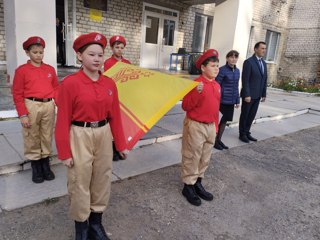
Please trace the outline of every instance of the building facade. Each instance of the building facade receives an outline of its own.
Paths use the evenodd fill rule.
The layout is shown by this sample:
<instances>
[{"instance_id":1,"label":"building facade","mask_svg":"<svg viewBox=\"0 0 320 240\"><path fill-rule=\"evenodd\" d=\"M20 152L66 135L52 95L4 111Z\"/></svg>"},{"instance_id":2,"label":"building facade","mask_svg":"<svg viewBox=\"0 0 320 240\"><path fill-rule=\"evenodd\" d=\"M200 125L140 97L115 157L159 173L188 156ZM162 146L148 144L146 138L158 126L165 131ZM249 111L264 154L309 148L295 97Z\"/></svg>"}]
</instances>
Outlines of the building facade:
<instances>
[{"instance_id":1,"label":"building facade","mask_svg":"<svg viewBox=\"0 0 320 240\"><path fill-rule=\"evenodd\" d=\"M320 81L317 77L317 71L320 61L319 37L320 33L320 2L316 0L297 1L293 0L228 0L204 1L132 0L95 1L75 0L56 0L52 6L55 10L55 14L65 25L65 42L66 64L72 66L77 64L72 47L73 40L81 34L93 31L101 32L109 38L113 35L121 34L128 40L125 55L132 63L143 67L159 69L169 69L170 53L177 52L179 48L185 48L187 52L201 52L208 48L216 48L220 53L221 64L224 64L224 56L228 50L234 48L241 53L240 67L245 58L253 54L253 45L259 41L266 41L268 46L266 60L268 64L269 82L275 82L280 80L303 79L307 82ZM12 22L22 22L17 13L12 20L12 16L5 16L4 9L12 7L18 8L18 3L25 0L0 0L0 69L7 69L10 74L15 66L21 64L26 59L18 56L25 53L19 47L24 39L29 35L35 35L39 33L31 28L23 33L23 37L12 40L21 30L14 33L10 32ZM52 47L47 63L56 65L54 41L48 43ZM55 19L50 18L52 29L47 31L52 35L54 31L54 25ZM16 58L11 60L12 51L21 51ZM111 55L110 47L106 47L106 57ZM16 48L7 47L12 43L17 44ZM16 6L7 6L14 2Z\"/></svg>"}]
</instances>

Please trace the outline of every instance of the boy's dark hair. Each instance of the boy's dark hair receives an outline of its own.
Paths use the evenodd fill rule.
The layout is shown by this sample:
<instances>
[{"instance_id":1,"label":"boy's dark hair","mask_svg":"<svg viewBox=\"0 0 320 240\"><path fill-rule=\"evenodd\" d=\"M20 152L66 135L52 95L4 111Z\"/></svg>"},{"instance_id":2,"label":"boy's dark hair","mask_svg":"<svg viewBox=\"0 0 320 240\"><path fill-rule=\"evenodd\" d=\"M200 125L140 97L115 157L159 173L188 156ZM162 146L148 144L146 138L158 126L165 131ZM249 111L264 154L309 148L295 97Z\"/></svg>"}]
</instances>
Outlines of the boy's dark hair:
<instances>
[{"instance_id":1,"label":"boy's dark hair","mask_svg":"<svg viewBox=\"0 0 320 240\"><path fill-rule=\"evenodd\" d=\"M262 41L260 41L255 44L254 49L258 49L260 45L261 44L266 45L266 43Z\"/></svg>"},{"instance_id":2,"label":"boy's dark hair","mask_svg":"<svg viewBox=\"0 0 320 240\"><path fill-rule=\"evenodd\" d=\"M237 58L239 57L239 52L235 50L232 50L227 53L226 58L234 56Z\"/></svg>"},{"instance_id":3,"label":"boy's dark hair","mask_svg":"<svg viewBox=\"0 0 320 240\"><path fill-rule=\"evenodd\" d=\"M115 41L111 46L112 47L117 44L117 45L121 44L125 44L124 43L119 41Z\"/></svg>"},{"instance_id":4,"label":"boy's dark hair","mask_svg":"<svg viewBox=\"0 0 320 240\"><path fill-rule=\"evenodd\" d=\"M26 51L30 51L30 49L34 46L43 46L39 43L34 43L36 44L31 44L26 50Z\"/></svg>"},{"instance_id":5,"label":"boy's dark hair","mask_svg":"<svg viewBox=\"0 0 320 240\"><path fill-rule=\"evenodd\" d=\"M217 57L213 56L208 58L204 61L203 62L201 65L207 66L209 62L219 62L219 59Z\"/></svg>"}]
</instances>

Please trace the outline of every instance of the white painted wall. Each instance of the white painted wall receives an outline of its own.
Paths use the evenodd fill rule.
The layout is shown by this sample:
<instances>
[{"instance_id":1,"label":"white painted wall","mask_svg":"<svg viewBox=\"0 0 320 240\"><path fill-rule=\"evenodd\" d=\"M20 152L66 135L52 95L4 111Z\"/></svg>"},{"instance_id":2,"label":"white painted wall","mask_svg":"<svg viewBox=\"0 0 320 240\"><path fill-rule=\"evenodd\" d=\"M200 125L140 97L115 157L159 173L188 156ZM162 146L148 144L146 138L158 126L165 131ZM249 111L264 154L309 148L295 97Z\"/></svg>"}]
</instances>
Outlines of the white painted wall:
<instances>
[{"instance_id":1,"label":"white painted wall","mask_svg":"<svg viewBox=\"0 0 320 240\"><path fill-rule=\"evenodd\" d=\"M56 29L55 25L56 19L55 1L51 0L4 0L4 15L5 25L6 47L7 70L10 77L10 81L12 82L15 69L20 65L26 62L28 59L22 47L24 41L31 36L40 36L45 40L46 44L44 56L44 62L56 68L57 64L56 59Z\"/></svg>"},{"instance_id":2,"label":"white painted wall","mask_svg":"<svg viewBox=\"0 0 320 240\"><path fill-rule=\"evenodd\" d=\"M215 7L215 13L213 23L213 28L210 48L218 49L220 64L221 66L225 64L225 57L228 52L233 49L236 50L240 53L239 60L237 66L241 70L244 61L246 57L252 22L253 12L253 0L228 0Z\"/></svg>"}]
</instances>

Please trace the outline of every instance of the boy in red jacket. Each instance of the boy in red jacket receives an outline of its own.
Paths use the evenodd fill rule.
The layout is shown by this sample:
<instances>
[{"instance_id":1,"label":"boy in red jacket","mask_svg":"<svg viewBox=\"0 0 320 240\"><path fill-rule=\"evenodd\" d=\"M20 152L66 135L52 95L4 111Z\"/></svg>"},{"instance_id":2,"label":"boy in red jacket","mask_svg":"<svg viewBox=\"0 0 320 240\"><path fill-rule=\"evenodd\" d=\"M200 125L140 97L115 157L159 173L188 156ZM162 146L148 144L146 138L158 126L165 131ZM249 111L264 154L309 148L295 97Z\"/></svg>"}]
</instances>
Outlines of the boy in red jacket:
<instances>
[{"instance_id":1,"label":"boy in red jacket","mask_svg":"<svg viewBox=\"0 0 320 240\"><path fill-rule=\"evenodd\" d=\"M25 158L31 161L32 171L32 181L35 183L41 183L45 180L53 180L55 177L50 168L49 159L52 153L52 142L55 114L55 106L53 100L55 95L55 91L58 86L58 79L54 68L42 62L44 55L45 42L41 37L35 36L27 39L23 44L23 48L30 59L27 63L20 66L16 69L13 82L12 92L14 101L23 130L24 146L24 154Z\"/></svg>"},{"instance_id":2,"label":"boy in red jacket","mask_svg":"<svg viewBox=\"0 0 320 240\"><path fill-rule=\"evenodd\" d=\"M184 185L182 193L191 204L197 206L201 205L201 198L208 201L213 200L213 195L205 190L201 183L210 160L212 148L214 144L219 119L220 91L220 85L215 81L215 77L218 75L219 69L219 64L218 53L215 49L210 49L200 56L196 63L196 67L202 71L202 75L195 80L200 84L186 95L182 102L182 108L186 111L186 115L184 122L182 140L182 163L181 174Z\"/></svg>"},{"instance_id":3,"label":"boy in red jacket","mask_svg":"<svg viewBox=\"0 0 320 240\"><path fill-rule=\"evenodd\" d=\"M113 55L104 62L104 71L106 71L114 65L119 61L126 63L131 64L131 62L123 57L123 51L126 46L126 41L124 37L119 35L117 35L111 37L109 43L110 41L110 46L113 53Z\"/></svg>"}]
</instances>

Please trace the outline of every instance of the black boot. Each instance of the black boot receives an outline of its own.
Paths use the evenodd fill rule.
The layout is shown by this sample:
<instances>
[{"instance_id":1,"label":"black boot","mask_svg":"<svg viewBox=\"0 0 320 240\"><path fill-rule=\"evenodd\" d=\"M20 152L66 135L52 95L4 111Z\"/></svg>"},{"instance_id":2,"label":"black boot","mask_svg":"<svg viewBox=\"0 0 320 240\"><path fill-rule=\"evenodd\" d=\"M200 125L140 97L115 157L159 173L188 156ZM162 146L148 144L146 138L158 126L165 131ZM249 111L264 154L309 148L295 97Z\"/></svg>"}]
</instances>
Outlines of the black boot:
<instances>
[{"instance_id":1,"label":"black boot","mask_svg":"<svg viewBox=\"0 0 320 240\"><path fill-rule=\"evenodd\" d=\"M218 150L223 150L223 148L220 144L218 139L215 140L214 148Z\"/></svg>"},{"instance_id":2,"label":"black boot","mask_svg":"<svg viewBox=\"0 0 320 240\"><path fill-rule=\"evenodd\" d=\"M195 192L203 199L208 201L212 201L213 199L213 195L205 190L202 184L201 183L201 178L198 178L197 181L194 186Z\"/></svg>"},{"instance_id":3,"label":"black boot","mask_svg":"<svg viewBox=\"0 0 320 240\"><path fill-rule=\"evenodd\" d=\"M41 163L41 159L39 160L33 160L31 161L32 173L32 181L35 183L40 183L44 182L43 172L42 170Z\"/></svg>"},{"instance_id":4,"label":"black boot","mask_svg":"<svg viewBox=\"0 0 320 240\"><path fill-rule=\"evenodd\" d=\"M218 140L219 145L224 149L229 149L229 147L224 144L221 140Z\"/></svg>"},{"instance_id":5,"label":"black boot","mask_svg":"<svg viewBox=\"0 0 320 240\"><path fill-rule=\"evenodd\" d=\"M198 206L202 205L201 204L201 200L197 194L196 193L194 187L194 185L190 185L184 184L184 187L182 191L183 196L185 196L188 202L193 205Z\"/></svg>"},{"instance_id":6,"label":"black boot","mask_svg":"<svg viewBox=\"0 0 320 240\"><path fill-rule=\"evenodd\" d=\"M214 147L215 148L219 150L228 149L228 148L221 140L223 133L225 129L226 125L227 122L224 122L220 121L218 129L218 131L215 142Z\"/></svg>"},{"instance_id":7,"label":"black boot","mask_svg":"<svg viewBox=\"0 0 320 240\"><path fill-rule=\"evenodd\" d=\"M49 157L45 157L47 158L43 158L39 161L41 161L42 171L43 169L43 175L44 179L49 181L55 179L55 175L54 174L51 170L50 168Z\"/></svg>"},{"instance_id":8,"label":"black boot","mask_svg":"<svg viewBox=\"0 0 320 240\"><path fill-rule=\"evenodd\" d=\"M108 237L102 224L102 213L92 212L91 213L89 219L89 225L88 236L90 240L110 240Z\"/></svg>"},{"instance_id":9,"label":"black boot","mask_svg":"<svg viewBox=\"0 0 320 240\"><path fill-rule=\"evenodd\" d=\"M81 222L75 221L75 228L76 232L75 236L75 240L88 240L88 221Z\"/></svg>"}]
</instances>

